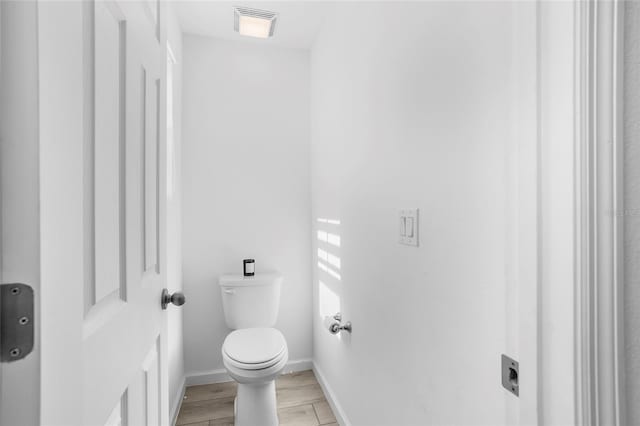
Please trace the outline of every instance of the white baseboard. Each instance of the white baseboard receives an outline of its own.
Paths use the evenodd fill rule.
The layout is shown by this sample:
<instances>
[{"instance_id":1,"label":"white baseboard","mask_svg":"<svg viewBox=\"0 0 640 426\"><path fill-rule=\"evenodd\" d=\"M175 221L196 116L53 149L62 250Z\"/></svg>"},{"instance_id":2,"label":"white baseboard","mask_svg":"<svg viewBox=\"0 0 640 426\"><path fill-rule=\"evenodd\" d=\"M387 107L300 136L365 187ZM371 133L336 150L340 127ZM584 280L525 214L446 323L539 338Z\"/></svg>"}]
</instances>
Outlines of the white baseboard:
<instances>
[{"instance_id":1,"label":"white baseboard","mask_svg":"<svg viewBox=\"0 0 640 426\"><path fill-rule=\"evenodd\" d=\"M351 426L351 423L348 419L343 409L339 403L333 391L326 380L324 375L318 367L314 361L313 364L313 370L316 377L334 414L338 423L342 426Z\"/></svg>"},{"instance_id":2,"label":"white baseboard","mask_svg":"<svg viewBox=\"0 0 640 426\"><path fill-rule=\"evenodd\" d=\"M312 370L313 366L313 363L311 359L301 359L299 360L290 360L287 364L282 374L286 374L296 372L308 370Z\"/></svg>"},{"instance_id":3,"label":"white baseboard","mask_svg":"<svg viewBox=\"0 0 640 426\"><path fill-rule=\"evenodd\" d=\"M183 377L182 383L178 390L177 394L175 395L171 405L171 410L170 414L171 418L171 425L175 426L177 421L177 417L179 413L185 393L186 387L186 381Z\"/></svg>"},{"instance_id":4,"label":"white baseboard","mask_svg":"<svg viewBox=\"0 0 640 426\"><path fill-rule=\"evenodd\" d=\"M199 385L206 384L221 383L225 382L232 381L231 377L228 375L225 369L217 369L201 372L197 372L189 373L186 377L186 386Z\"/></svg>"},{"instance_id":5,"label":"white baseboard","mask_svg":"<svg viewBox=\"0 0 640 426\"><path fill-rule=\"evenodd\" d=\"M187 374L186 379L186 386L219 383L232 381L232 378L227 373L225 369L218 369L202 372L195 372ZM313 368L313 364L311 359L302 359L300 360L290 360L283 371L283 374L300 371L309 370Z\"/></svg>"}]
</instances>

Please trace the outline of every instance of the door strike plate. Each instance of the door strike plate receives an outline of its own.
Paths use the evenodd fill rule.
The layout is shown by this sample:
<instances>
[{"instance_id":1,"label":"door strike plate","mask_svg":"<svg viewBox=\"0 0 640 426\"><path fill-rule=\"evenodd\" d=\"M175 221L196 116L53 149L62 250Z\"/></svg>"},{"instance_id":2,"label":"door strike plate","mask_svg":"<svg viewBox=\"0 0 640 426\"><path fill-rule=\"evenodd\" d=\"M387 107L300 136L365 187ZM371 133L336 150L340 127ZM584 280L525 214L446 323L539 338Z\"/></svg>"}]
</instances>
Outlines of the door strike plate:
<instances>
[{"instance_id":1,"label":"door strike plate","mask_svg":"<svg viewBox=\"0 0 640 426\"><path fill-rule=\"evenodd\" d=\"M0 362L10 362L19 360L25 357L33 350L34 340L34 292L32 288L25 284L14 283L0 285Z\"/></svg>"},{"instance_id":2,"label":"door strike plate","mask_svg":"<svg viewBox=\"0 0 640 426\"><path fill-rule=\"evenodd\" d=\"M502 357L502 386L510 392L519 397L519 364L518 362L503 354Z\"/></svg>"}]
</instances>

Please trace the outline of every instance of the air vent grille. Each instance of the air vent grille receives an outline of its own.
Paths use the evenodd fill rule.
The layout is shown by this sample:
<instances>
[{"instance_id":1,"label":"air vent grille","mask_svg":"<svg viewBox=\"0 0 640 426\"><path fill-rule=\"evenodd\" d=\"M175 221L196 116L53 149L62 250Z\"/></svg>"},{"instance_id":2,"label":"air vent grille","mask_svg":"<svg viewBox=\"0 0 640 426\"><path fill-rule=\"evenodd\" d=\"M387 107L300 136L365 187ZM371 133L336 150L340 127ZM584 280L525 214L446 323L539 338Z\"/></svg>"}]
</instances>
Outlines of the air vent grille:
<instances>
[{"instance_id":1,"label":"air vent grille","mask_svg":"<svg viewBox=\"0 0 640 426\"><path fill-rule=\"evenodd\" d=\"M260 20L265 21L265 25L268 25L268 34L264 34L264 36L272 37L274 33L276 20L278 15L274 12L263 10L236 6L234 9L234 28L236 32L243 34L243 31L241 27L242 23L241 22L242 18L248 18L252 20ZM249 36L253 34L245 34Z\"/></svg>"}]
</instances>

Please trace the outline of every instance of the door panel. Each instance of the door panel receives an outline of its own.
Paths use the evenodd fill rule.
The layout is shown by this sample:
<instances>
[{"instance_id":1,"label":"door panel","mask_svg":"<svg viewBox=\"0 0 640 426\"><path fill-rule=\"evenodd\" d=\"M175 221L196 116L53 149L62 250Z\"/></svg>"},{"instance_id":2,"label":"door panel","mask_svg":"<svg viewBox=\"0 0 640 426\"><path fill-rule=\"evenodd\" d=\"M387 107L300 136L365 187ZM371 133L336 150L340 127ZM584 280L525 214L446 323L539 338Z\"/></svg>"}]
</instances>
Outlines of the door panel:
<instances>
[{"instance_id":1,"label":"door panel","mask_svg":"<svg viewBox=\"0 0 640 426\"><path fill-rule=\"evenodd\" d=\"M61 3L40 3L41 38L48 37L41 50L41 81L51 81L56 66L50 62L66 54L72 59L74 75L82 75L81 97L61 96L56 104L43 101L40 112L47 126L54 127L55 108L81 110L80 120L64 115L55 125L67 126L83 136L67 147L72 155L43 161L52 163L52 175L60 168L74 169L81 185L47 186L48 196L58 196L63 210L76 211L80 205L82 220L64 223L70 233L82 237L66 242L82 253L83 261L74 263L66 256L66 267L71 276L82 276L80 310L83 314L80 320L67 319L63 329L78 327L81 332L63 342L50 341L52 345L66 344L78 351L80 360L74 366L66 365L67 375L79 378L79 391L58 383L57 387L43 385L42 393L53 402L52 392L74 395L82 401L80 415L57 413L64 424L101 425L168 424L168 416L164 347L166 323L160 305L160 296L165 280L160 266L163 225L161 221L165 200L160 197L165 166L160 161L164 146L164 116L160 113L164 83L164 50L162 41L162 10L156 2L92 1L63 3L67 13L60 13ZM82 43L71 43L72 53L61 52L57 46L65 43L64 35L53 29L54 19L58 28L64 26L80 34ZM79 82L64 75L58 75L55 83L73 91ZM59 253L48 253L51 259L65 256ZM69 199L79 200L79 204L67 203Z\"/></svg>"},{"instance_id":2,"label":"door panel","mask_svg":"<svg viewBox=\"0 0 640 426\"><path fill-rule=\"evenodd\" d=\"M144 424L148 426L160 424L161 412L161 405L159 387L160 389L159 352L160 346L158 341L152 348L143 363L143 386L146 406L145 404L144 412L145 420Z\"/></svg>"},{"instance_id":3,"label":"door panel","mask_svg":"<svg viewBox=\"0 0 640 426\"><path fill-rule=\"evenodd\" d=\"M144 224L143 228L144 236L143 240L144 264L144 270L159 273L158 262L158 226L159 176L158 172L159 162L159 137L158 126L160 110L159 99L160 80L150 75L148 70L144 69L145 101L144 110L146 115L144 119L145 133L143 149L144 154L142 165L144 172L143 190L144 204L143 216Z\"/></svg>"},{"instance_id":4,"label":"door panel","mask_svg":"<svg viewBox=\"0 0 640 426\"><path fill-rule=\"evenodd\" d=\"M126 397L126 393L117 404L112 411L110 415L105 424L105 426L121 426L126 425L126 414L124 411L125 404L123 404L123 401Z\"/></svg>"},{"instance_id":5,"label":"door panel","mask_svg":"<svg viewBox=\"0 0 640 426\"><path fill-rule=\"evenodd\" d=\"M88 229L89 244L93 244L92 264L95 268L87 281L93 284L92 291L95 304L119 291L126 278L126 259L124 235L125 231L124 214L125 209L124 196L125 186L120 184L124 181L125 140L123 129L125 125L125 101L126 21L118 8L110 3L99 2L87 6L85 42L87 59L85 68L86 80L89 84L85 91L89 107L93 106L93 114L85 119L85 124L93 133L85 142L91 145L87 151L93 154L93 158L86 158L88 171L93 184L85 203L93 229ZM91 67L91 56L94 63Z\"/></svg>"},{"instance_id":6,"label":"door panel","mask_svg":"<svg viewBox=\"0 0 640 426\"><path fill-rule=\"evenodd\" d=\"M125 196L125 139L123 130L125 125L126 21L120 9L114 3L99 2L86 4L84 8L83 27L84 85L83 89L85 114L83 119L84 139L84 230L85 302L89 321L99 321L103 314L99 312L112 310L119 301L124 301L126 292L126 251L125 242L126 232L125 213L126 209Z\"/></svg>"}]
</instances>

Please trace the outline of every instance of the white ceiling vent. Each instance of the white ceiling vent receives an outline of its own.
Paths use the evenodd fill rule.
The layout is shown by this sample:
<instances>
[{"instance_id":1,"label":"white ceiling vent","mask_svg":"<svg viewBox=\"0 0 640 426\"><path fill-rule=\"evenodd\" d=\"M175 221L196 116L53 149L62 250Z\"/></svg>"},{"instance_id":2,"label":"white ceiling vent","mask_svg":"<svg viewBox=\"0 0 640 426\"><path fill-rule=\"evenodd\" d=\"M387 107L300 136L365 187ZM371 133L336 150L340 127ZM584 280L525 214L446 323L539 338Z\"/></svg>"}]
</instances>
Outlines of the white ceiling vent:
<instances>
[{"instance_id":1,"label":"white ceiling vent","mask_svg":"<svg viewBox=\"0 0 640 426\"><path fill-rule=\"evenodd\" d=\"M277 15L276 13L268 11L242 7L234 7L234 27L235 31L242 35L261 38L267 38L273 36Z\"/></svg>"}]
</instances>

